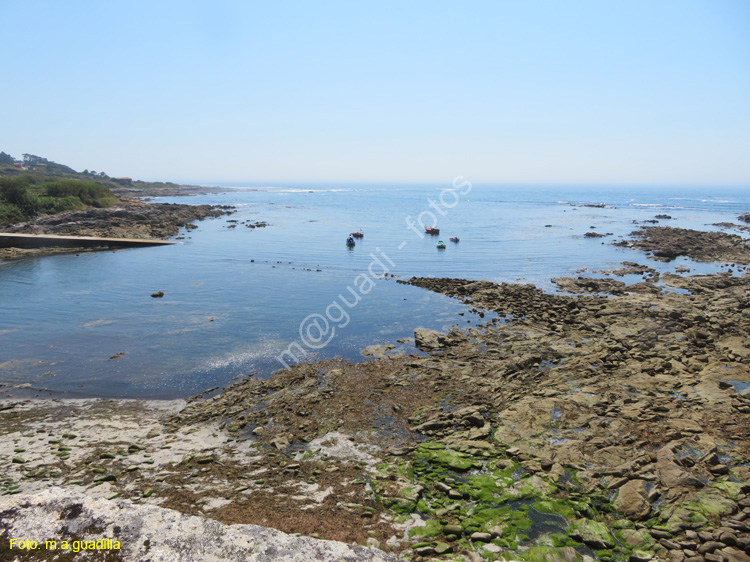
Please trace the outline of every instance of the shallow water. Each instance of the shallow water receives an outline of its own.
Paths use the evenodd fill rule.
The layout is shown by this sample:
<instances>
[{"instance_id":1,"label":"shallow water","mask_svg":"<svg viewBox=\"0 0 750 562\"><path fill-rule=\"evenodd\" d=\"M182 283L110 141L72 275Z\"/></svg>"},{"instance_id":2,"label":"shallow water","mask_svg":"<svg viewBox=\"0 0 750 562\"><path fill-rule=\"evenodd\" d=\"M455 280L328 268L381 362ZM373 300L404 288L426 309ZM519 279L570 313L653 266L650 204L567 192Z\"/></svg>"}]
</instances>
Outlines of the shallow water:
<instances>
[{"instance_id":1,"label":"shallow water","mask_svg":"<svg viewBox=\"0 0 750 562\"><path fill-rule=\"evenodd\" d=\"M640 262L667 272L682 264L701 274L721 270L720 264L697 264L684 259L665 264L647 260L642 252L613 247L609 243L637 228L632 220L644 221L664 212L674 217L659 224L704 229L717 222L737 222L736 215L750 210L750 196L743 190L714 190L711 197L687 188L625 188L597 190L570 187L510 188L477 185L458 200L445 190L446 186L290 186L185 198L164 198L157 201L236 205L237 214L203 222L179 245L0 262L0 382L6 386L29 384L28 394L44 389L58 396L171 398L189 396L254 371L266 376L283 366L277 357L290 348L299 359L339 356L357 360L363 347L411 336L416 326L441 329L483 321L452 299L382 278L385 273L406 279L413 275L530 283L552 291L551 278L614 267L624 260ZM419 221L432 225L430 212L439 220L440 237L424 236ZM351 251L344 245L346 234L362 228L365 235ZM268 228L229 227L229 220L269 222ZM589 239L582 237L593 225L599 233L613 232L608 238ZM606 208L584 207L577 203L606 204ZM162 300L149 297L154 291L165 291ZM438 239L446 241L447 250L436 250ZM450 236L460 236L458 245L447 241ZM295 359L288 355L282 357L287 364Z\"/></svg>"}]
</instances>

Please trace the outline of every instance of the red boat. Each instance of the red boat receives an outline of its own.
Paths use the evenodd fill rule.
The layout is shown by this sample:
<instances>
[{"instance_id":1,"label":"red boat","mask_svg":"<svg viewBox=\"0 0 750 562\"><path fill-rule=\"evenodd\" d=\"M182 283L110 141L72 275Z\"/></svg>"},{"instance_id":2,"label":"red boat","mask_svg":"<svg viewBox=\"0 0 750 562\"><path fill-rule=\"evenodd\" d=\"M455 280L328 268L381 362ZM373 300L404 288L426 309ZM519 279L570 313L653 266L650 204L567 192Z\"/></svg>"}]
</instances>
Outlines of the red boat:
<instances>
[{"instance_id":1,"label":"red boat","mask_svg":"<svg viewBox=\"0 0 750 562\"><path fill-rule=\"evenodd\" d=\"M440 232L441 231L437 228L431 227L425 227L425 230L427 234L434 235L438 235Z\"/></svg>"},{"instance_id":2,"label":"red boat","mask_svg":"<svg viewBox=\"0 0 750 562\"><path fill-rule=\"evenodd\" d=\"M349 235L355 238L363 238L364 235L362 231L361 230L358 232L353 232Z\"/></svg>"}]
</instances>

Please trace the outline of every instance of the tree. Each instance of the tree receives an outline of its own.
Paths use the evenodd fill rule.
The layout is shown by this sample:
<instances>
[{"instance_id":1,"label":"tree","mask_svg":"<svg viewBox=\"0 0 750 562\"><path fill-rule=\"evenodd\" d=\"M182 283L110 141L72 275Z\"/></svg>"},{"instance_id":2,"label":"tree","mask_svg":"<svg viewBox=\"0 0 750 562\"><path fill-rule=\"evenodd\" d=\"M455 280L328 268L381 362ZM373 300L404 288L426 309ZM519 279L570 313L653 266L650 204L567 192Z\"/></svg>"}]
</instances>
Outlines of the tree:
<instances>
[{"instance_id":1,"label":"tree","mask_svg":"<svg viewBox=\"0 0 750 562\"><path fill-rule=\"evenodd\" d=\"M12 165L15 161L13 157L9 154L7 154L4 152L0 152L0 164L5 164Z\"/></svg>"},{"instance_id":2,"label":"tree","mask_svg":"<svg viewBox=\"0 0 750 562\"><path fill-rule=\"evenodd\" d=\"M46 164L48 162L46 158L40 157L36 155L24 153L23 156L24 165L29 166L33 166L42 163Z\"/></svg>"}]
</instances>

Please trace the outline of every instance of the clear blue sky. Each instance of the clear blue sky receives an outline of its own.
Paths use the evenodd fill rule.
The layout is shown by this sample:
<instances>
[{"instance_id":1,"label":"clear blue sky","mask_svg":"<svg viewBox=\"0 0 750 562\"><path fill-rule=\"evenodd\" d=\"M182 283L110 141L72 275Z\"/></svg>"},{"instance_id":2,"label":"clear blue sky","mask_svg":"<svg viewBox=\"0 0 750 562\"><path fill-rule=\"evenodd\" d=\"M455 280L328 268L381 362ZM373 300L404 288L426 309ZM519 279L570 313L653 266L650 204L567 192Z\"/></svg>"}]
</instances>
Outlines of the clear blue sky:
<instances>
[{"instance_id":1,"label":"clear blue sky","mask_svg":"<svg viewBox=\"0 0 750 562\"><path fill-rule=\"evenodd\" d=\"M0 92L0 149L19 157L26 151L72 166L142 179L206 182L363 181L432 181L446 183L459 174L478 182L750 184L750 3L746 0L558 0L446 2L442 1L267 1L5 0L1 3L3 58Z\"/></svg>"}]
</instances>

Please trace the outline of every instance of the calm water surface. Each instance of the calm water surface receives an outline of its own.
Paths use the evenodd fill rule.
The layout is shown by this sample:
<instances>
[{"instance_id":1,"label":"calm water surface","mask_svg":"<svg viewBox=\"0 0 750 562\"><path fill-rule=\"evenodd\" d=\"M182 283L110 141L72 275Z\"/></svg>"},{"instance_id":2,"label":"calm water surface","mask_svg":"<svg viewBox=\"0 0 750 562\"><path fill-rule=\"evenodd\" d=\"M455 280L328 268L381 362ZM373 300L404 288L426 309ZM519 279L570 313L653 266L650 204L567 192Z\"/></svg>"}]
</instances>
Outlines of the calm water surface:
<instances>
[{"instance_id":1,"label":"calm water surface","mask_svg":"<svg viewBox=\"0 0 750 562\"><path fill-rule=\"evenodd\" d=\"M748 190L676 188L592 188L475 186L458 201L444 192L445 207L439 203L443 186L293 185L186 198L163 198L156 201L236 205L237 214L198 223L199 228L186 233L182 244L163 247L47 257L0 263L0 383L5 391L35 395L164 398L189 396L254 371L265 377L283 366L276 358L294 342L300 344L309 358L341 356L358 361L362 347L411 336L415 326L440 329L483 322L462 305L446 297L380 278L385 272L405 279L413 275L531 283L553 292L550 278L617 266L622 260L637 261L667 272L682 264L700 273L722 270L720 264L698 264L682 259L665 265L647 259L643 253L611 246L611 242L637 228L633 223L664 213L674 218L659 224L701 229L717 229L712 223L735 222L738 214L750 211ZM419 220L432 225L432 214L439 220L440 237L422 236ZM346 234L361 228L365 235L351 251L345 247ZM247 229L241 222L267 220L268 228ZM593 227L608 238L587 239L582 236ZM438 238L449 246L443 252L435 249ZM155 290L166 293L162 300L149 297ZM407 226L407 217L417 225L416 232ZM458 245L448 242L450 236L461 237ZM309 345L321 337L328 345ZM578 206L604 203L606 208Z\"/></svg>"}]
</instances>

